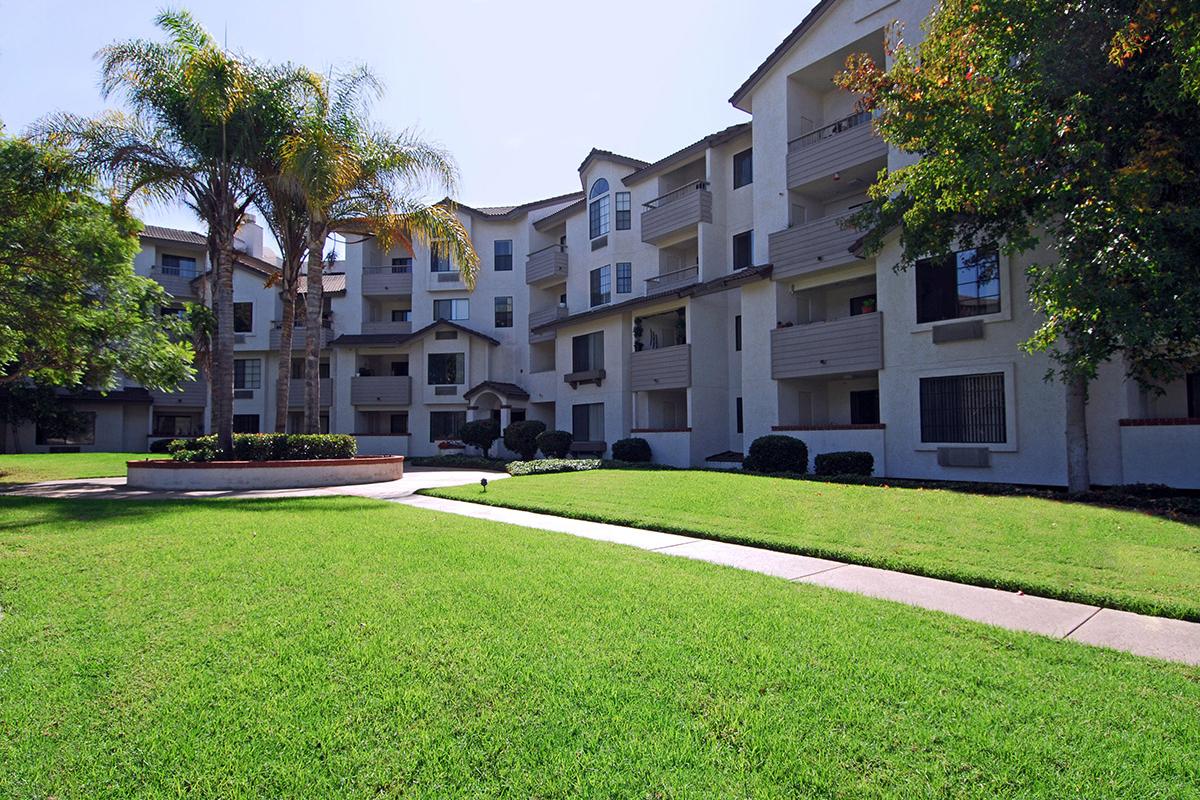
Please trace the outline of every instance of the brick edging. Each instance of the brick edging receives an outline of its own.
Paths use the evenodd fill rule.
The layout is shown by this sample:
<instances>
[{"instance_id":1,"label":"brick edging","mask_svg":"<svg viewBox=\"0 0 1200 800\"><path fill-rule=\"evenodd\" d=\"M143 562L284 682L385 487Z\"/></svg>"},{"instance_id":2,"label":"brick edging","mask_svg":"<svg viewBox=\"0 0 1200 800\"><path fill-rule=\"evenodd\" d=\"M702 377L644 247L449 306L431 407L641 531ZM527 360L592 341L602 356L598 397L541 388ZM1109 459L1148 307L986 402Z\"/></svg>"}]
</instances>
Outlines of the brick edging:
<instances>
[{"instance_id":1,"label":"brick edging","mask_svg":"<svg viewBox=\"0 0 1200 800\"><path fill-rule=\"evenodd\" d=\"M347 459L320 459L265 461L231 461L185 462L165 459L126 461L127 467L159 469L219 469L274 468L322 467L349 466L386 463L403 463L405 456L364 456Z\"/></svg>"}]
</instances>

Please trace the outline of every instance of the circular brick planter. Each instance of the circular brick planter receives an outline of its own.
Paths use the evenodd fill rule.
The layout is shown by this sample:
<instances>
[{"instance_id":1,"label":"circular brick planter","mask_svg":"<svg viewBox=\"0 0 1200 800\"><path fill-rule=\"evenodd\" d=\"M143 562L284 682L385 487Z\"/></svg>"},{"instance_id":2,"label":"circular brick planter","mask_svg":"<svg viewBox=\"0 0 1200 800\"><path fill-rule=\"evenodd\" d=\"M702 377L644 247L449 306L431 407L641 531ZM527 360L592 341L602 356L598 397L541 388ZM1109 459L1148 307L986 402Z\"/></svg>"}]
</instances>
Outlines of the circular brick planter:
<instances>
[{"instance_id":1,"label":"circular brick planter","mask_svg":"<svg viewBox=\"0 0 1200 800\"><path fill-rule=\"evenodd\" d=\"M344 459L323 459L258 462L246 461L199 462L178 462L170 460L127 461L127 487L135 489L196 491L307 488L386 482L403 478L403 456L379 456Z\"/></svg>"}]
</instances>

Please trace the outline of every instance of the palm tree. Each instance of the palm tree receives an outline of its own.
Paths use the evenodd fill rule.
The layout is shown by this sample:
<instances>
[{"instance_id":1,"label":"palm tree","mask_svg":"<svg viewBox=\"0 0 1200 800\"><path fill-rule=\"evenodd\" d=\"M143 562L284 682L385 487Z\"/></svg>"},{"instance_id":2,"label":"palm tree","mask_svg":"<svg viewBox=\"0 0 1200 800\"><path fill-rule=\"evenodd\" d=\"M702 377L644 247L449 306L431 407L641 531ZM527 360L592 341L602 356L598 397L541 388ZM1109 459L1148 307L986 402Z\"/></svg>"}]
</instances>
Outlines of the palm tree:
<instances>
[{"instance_id":1,"label":"palm tree","mask_svg":"<svg viewBox=\"0 0 1200 800\"><path fill-rule=\"evenodd\" d=\"M377 237L385 248L397 241L411 243L414 239L436 245L454 258L468 287L473 288L479 261L466 230L449 204L430 205L421 201L416 191L435 182L452 194L457 183L457 171L449 154L410 132L395 134L377 129L370 120L370 102L381 93L379 84L369 71L361 67L336 79L325 79L325 88L303 109L298 131L283 144L282 159L284 174L304 192L308 214L305 377L305 431L319 432L319 341L323 303L322 285L325 243L333 231L353 228Z\"/></svg>"},{"instance_id":2,"label":"palm tree","mask_svg":"<svg viewBox=\"0 0 1200 800\"><path fill-rule=\"evenodd\" d=\"M261 83L266 73L244 58L230 54L186 11L162 12L154 21L166 35L166 43L137 39L110 45L100 51L103 96L123 95L133 113L110 112L93 119L61 114L38 125L41 133L73 145L82 162L113 181L118 201L127 202L137 196L160 201L182 200L206 225L209 251L214 270L206 285L215 311L216 331L211 350L211 402L213 425L222 451L232 453L233 337L233 272L235 235L252 200L252 176L248 166L270 137L260 103L272 88Z\"/></svg>"}]
</instances>

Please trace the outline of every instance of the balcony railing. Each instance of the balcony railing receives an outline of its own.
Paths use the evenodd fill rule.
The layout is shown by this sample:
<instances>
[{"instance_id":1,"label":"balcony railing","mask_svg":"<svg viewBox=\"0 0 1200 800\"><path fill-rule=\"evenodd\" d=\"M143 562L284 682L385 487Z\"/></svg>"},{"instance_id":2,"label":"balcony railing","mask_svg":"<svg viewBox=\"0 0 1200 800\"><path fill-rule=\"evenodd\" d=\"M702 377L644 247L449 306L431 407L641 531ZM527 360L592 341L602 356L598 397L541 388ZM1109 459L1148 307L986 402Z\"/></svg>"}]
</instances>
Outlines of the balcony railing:
<instances>
[{"instance_id":1,"label":"balcony railing","mask_svg":"<svg viewBox=\"0 0 1200 800\"><path fill-rule=\"evenodd\" d=\"M351 378L351 404L359 406L406 406L411 404L412 377L408 376L356 376Z\"/></svg>"},{"instance_id":2,"label":"balcony railing","mask_svg":"<svg viewBox=\"0 0 1200 800\"><path fill-rule=\"evenodd\" d=\"M789 188L798 188L816 181L823 181L836 174L853 171L855 177L869 182L886 162L887 146L874 130L872 113L863 112L854 114L789 141L787 160L787 179ZM822 191L829 191L831 187L825 186Z\"/></svg>"},{"instance_id":3,"label":"balcony railing","mask_svg":"<svg viewBox=\"0 0 1200 800\"><path fill-rule=\"evenodd\" d=\"M410 265L394 265L392 266L368 266L363 268L362 289L363 294L412 294L412 269Z\"/></svg>"},{"instance_id":4,"label":"balcony railing","mask_svg":"<svg viewBox=\"0 0 1200 800\"><path fill-rule=\"evenodd\" d=\"M298 317L293 327L292 342L292 350L304 349L306 345L305 326L302 318ZM322 318L322 328L320 332L320 347L325 348L332 339L333 317L333 312L326 312ZM269 341L271 349L278 349L281 343L282 321L274 321L270 332Z\"/></svg>"},{"instance_id":5,"label":"balcony railing","mask_svg":"<svg viewBox=\"0 0 1200 800\"><path fill-rule=\"evenodd\" d=\"M150 276L163 286L169 294L178 297L195 297L195 291L192 285L192 281L201 274L199 269L155 264L151 266Z\"/></svg>"},{"instance_id":6,"label":"balcony railing","mask_svg":"<svg viewBox=\"0 0 1200 800\"><path fill-rule=\"evenodd\" d=\"M641 237L643 242L657 245L704 222L712 222L712 194L709 190L707 181L695 181L645 203L641 218Z\"/></svg>"},{"instance_id":7,"label":"balcony railing","mask_svg":"<svg viewBox=\"0 0 1200 800\"><path fill-rule=\"evenodd\" d=\"M293 378L289 381L288 394L288 403L290 407L303 407L305 402L304 394L306 381L301 378ZM332 405L333 394L332 381L328 379L319 379L319 402L321 407L328 407Z\"/></svg>"},{"instance_id":8,"label":"balcony railing","mask_svg":"<svg viewBox=\"0 0 1200 800\"><path fill-rule=\"evenodd\" d=\"M631 357L630 386L633 391L643 391L659 389L674 389L685 388L691 385L691 346L686 344L634 352Z\"/></svg>"},{"instance_id":9,"label":"balcony railing","mask_svg":"<svg viewBox=\"0 0 1200 800\"><path fill-rule=\"evenodd\" d=\"M881 313L875 312L831 321L776 328L771 332L771 356L772 378L781 379L861 373L883 369Z\"/></svg>"},{"instance_id":10,"label":"balcony railing","mask_svg":"<svg viewBox=\"0 0 1200 800\"><path fill-rule=\"evenodd\" d=\"M862 235L860 231L847 225L848 215L840 215L822 218L770 234L769 239L769 258L774 267L774 277L779 278L795 277L856 262L860 258L849 250L856 240Z\"/></svg>"},{"instance_id":11,"label":"balcony railing","mask_svg":"<svg viewBox=\"0 0 1200 800\"><path fill-rule=\"evenodd\" d=\"M698 282L699 274L699 265L694 265L646 279L645 286L645 294L650 295L690 285Z\"/></svg>"},{"instance_id":12,"label":"balcony railing","mask_svg":"<svg viewBox=\"0 0 1200 800\"><path fill-rule=\"evenodd\" d=\"M683 198L695 192L703 191L709 189L709 183L705 181L696 181L660 196L643 204L644 208L648 210L660 208Z\"/></svg>"},{"instance_id":13,"label":"balcony railing","mask_svg":"<svg viewBox=\"0 0 1200 800\"><path fill-rule=\"evenodd\" d=\"M536 311L531 311L529 315L529 327L534 328L569 316L569 311L563 304L549 308Z\"/></svg>"},{"instance_id":14,"label":"balcony railing","mask_svg":"<svg viewBox=\"0 0 1200 800\"><path fill-rule=\"evenodd\" d=\"M385 334L405 335L412 332L412 325L411 321L401 321L394 320L390 321L363 321L361 328L363 334Z\"/></svg>"},{"instance_id":15,"label":"balcony railing","mask_svg":"<svg viewBox=\"0 0 1200 800\"><path fill-rule=\"evenodd\" d=\"M159 390L150 390L150 395L155 406L203 407L207 404L208 392L208 386L206 380L198 375L195 379L180 384L177 390L172 392L166 392Z\"/></svg>"},{"instance_id":16,"label":"balcony railing","mask_svg":"<svg viewBox=\"0 0 1200 800\"><path fill-rule=\"evenodd\" d=\"M788 152L793 152L813 145L863 125L869 125L877 115L871 112L864 111L855 113L789 141Z\"/></svg>"},{"instance_id":17,"label":"balcony railing","mask_svg":"<svg viewBox=\"0 0 1200 800\"><path fill-rule=\"evenodd\" d=\"M568 267L567 249L565 245L554 244L530 253L527 258L526 269L526 283L532 285L544 283L549 284L562 282L566 280Z\"/></svg>"}]
</instances>

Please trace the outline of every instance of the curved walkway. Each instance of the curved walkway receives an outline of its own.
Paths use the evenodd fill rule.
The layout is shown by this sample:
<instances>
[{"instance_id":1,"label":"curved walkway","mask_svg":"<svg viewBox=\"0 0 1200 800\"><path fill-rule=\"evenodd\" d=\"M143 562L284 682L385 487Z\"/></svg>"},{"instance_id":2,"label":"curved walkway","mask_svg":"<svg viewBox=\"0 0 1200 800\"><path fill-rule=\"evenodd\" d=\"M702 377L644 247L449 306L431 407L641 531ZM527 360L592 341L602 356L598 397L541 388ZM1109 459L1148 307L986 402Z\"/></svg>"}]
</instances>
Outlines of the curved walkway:
<instances>
[{"instance_id":1,"label":"curved walkway","mask_svg":"<svg viewBox=\"0 0 1200 800\"><path fill-rule=\"evenodd\" d=\"M347 495L397 502L417 508L626 545L665 555L705 561L794 581L891 600L1013 630L1023 631L1193 665L1200 665L1200 624L968 585L875 568L680 535L418 495L420 489L471 484L508 478L504 473L409 468L402 480L375 484L294 490L161 492L126 489L124 478L87 479L12 486L0 494L61 499L119 499L266 498Z\"/></svg>"}]
</instances>

